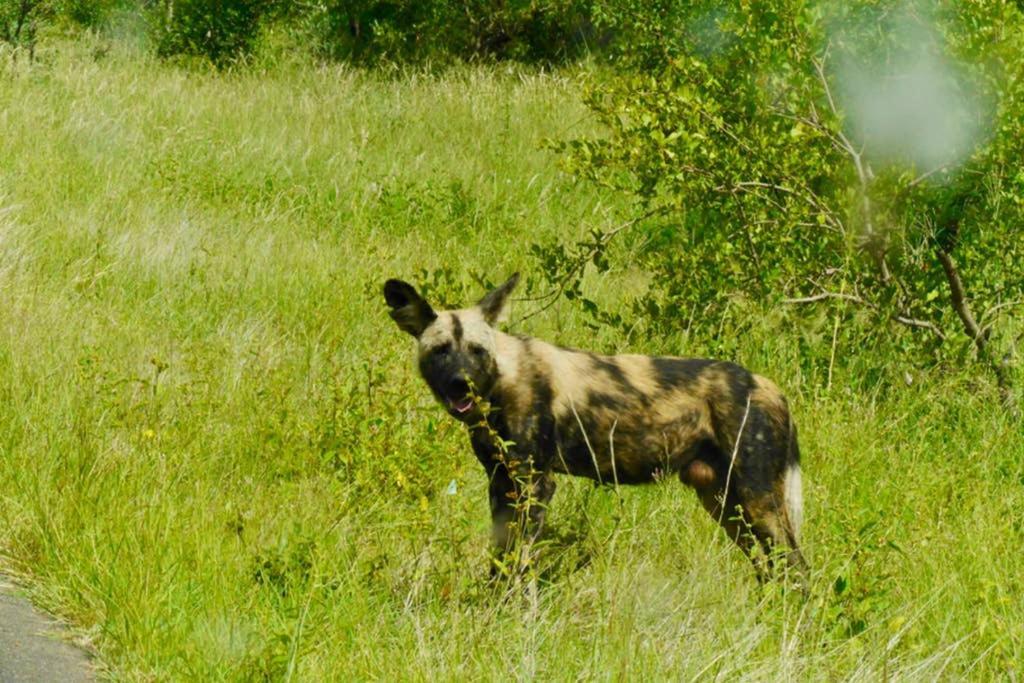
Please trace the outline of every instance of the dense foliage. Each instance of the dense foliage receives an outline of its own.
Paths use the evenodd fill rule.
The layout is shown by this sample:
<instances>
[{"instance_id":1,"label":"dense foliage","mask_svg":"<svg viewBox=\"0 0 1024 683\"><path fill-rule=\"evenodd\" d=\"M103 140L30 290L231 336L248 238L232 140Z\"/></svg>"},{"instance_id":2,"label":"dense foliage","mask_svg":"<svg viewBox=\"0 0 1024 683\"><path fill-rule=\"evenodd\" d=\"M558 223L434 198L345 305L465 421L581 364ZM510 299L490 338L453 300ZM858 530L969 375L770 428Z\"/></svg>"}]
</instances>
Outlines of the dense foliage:
<instances>
[{"instance_id":1,"label":"dense foliage","mask_svg":"<svg viewBox=\"0 0 1024 683\"><path fill-rule=\"evenodd\" d=\"M268 34L284 35L288 49L305 51L315 57L344 60L361 64L488 59L546 63L564 61L583 54L593 36L590 0L432 0L426 3L415 0L330 0L314 3L297 3L284 0L0 0L0 39L14 45L34 38L39 21L74 24L103 32L117 32L117 26L140 18L149 42L160 56L190 55L202 57L219 66L229 65L252 54Z\"/></svg>"},{"instance_id":2,"label":"dense foliage","mask_svg":"<svg viewBox=\"0 0 1024 683\"><path fill-rule=\"evenodd\" d=\"M423 59L476 58L513 59L530 62L560 61L581 54L589 31L589 2L585 0L553 0L547 3L531 0L438 0L427 2L412 0L361 0L357 2L331 0L312 10L292 9L290 18L312 38L319 53L327 56L363 62L385 59L406 61Z\"/></svg>"},{"instance_id":3,"label":"dense foliage","mask_svg":"<svg viewBox=\"0 0 1024 683\"><path fill-rule=\"evenodd\" d=\"M1001 2L946 3L929 10L895 3L739 3L724 9L717 3L609 3L600 19L628 39L617 42L617 70L592 82L585 100L608 132L563 144L572 172L632 197L645 221L628 233L640 246L629 262L650 274L651 287L635 300L630 325L639 316L655 331L703 325L714 328L737 294L760 302L786 299L793 306L834 305L847 320L860 316L865 343L886 340L928 359L945 350L975 349L994 368L1002 384L1010 382L1003 354L1012 350L1013 325L999 325L998 314L1018 304L1024 292L1024 244L1018 234L1024 214L1024 179L1018 164L1024 145L1024 18L1015 7ZM616 318L600 312L579 292L579 259L592 257L599 270L617 267L607 256L607 234L573 247L553 245L537 250L552 279L606 322ZM913 333L893 336L893 326Z\"/></svg>"},{"instance_id":4,"label":"dense foliage","mask_svg":"<svg viewBox=\"0 0 1024 683\"><path fill-rule=\"evenodd\" d=\"M149 11L159 55L167 56L181 54L192 54L206 57L215 64L224 64L240 56L250 53L257 38L261 21L272 7L273 0L167 0Z\"/></svg>"}]
</instances>

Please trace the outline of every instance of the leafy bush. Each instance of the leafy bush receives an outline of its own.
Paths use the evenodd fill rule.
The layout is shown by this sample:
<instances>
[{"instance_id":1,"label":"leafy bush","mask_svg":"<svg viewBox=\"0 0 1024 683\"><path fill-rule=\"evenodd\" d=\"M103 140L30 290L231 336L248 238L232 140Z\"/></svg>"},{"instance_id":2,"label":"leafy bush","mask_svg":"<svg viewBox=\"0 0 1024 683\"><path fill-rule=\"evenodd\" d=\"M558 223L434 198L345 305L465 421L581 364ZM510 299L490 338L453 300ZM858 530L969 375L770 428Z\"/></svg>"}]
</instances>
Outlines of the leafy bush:
<instances>
[{"instance_id":1,"label":"leafy bush","mask_svg":"<svg viewBox=\"0 0 1024 683\"><path fill-rule=\"evenodd\" d=\"M542 3L535 0L476 0L420 2L413 0L362 0L356 3L333 0L310 10L298 9L294 17L303 24L321 53L332 58L366 62L385 60L404 61L425 59L512 59L534 62L552 62L574 57L581 53L590 27L590 2L586 0L557 0Z\"/></svg>"},{"instance_id":2,"label":"leafy bush","mask_svg":"<svg viewBox=\"0 0 1024 683\"><path fill-rule=\"evenodd\" d=\"M181 54L206 57L215 65L222 65L250 52L256 42L261 21L271 8L273 0L166 0L150 10L156 37L157 52L162 56Z\"/></svg>"},{"instance_id":3,"label":"leafy bush","mask_svg":"<svg viewBox=\"0 0 1024 683\"><path fill-rule=\"evenodd\" d=\"M630 196L644 220L631 232L652 285L632 311L656 331L716 324L732 296L810 307L832 304L846 319L865 314L873 321L871 341L890 341L932 360L940 350L974 348L1008 385L1008 370L990 342L994 333L1013 334L1012 325L996 326L997 317L1024 297L1023 245L1017 232L1024 215L1024 179L1013 160L1024 152L1024 95L1018 76L1024 63L1024 19L1019 11L1000 2L946 3L932 13L869 2L818 5L797 0L722 7L718 4L665 1L649 8L644 3L606 3L597 14L598 20L618 34L615 74L592 82L585 100L606 128L606 134L561 144L571 172ZM596 309L581 296L579 258L592 258L595 249L546 245L536 251L559 288ZM606 257L593 260L600 270L617 266ZM890 323L916 334L893 336Z\"/></svg>"},{"instance_id":4,"label":"leafy bush","mask_svg":"<svg viewBox=\"0 0 1024 683\"><path fill-rule=\"evenodd\" d=\"M592 0L434 0L426 3L413 0L329 0L319 3L293 3L282 0L10 0L0 3L0 38L10 43L32 41L39 20L59 17L81 27L102 28L116 12L135 13L147 17L155 48L160 56L189 55L202 57L221 67L253 53L266 29L280 29L292 38L292 47L308 48L321 57L371 64L387 61L460 60L490 59L545 63L563 61L581 55L594 32L591 18Z\"/></svg>"},{"instance_id":5,"label":"leafy bush","mask_svg":"<svg viewBox=\"0 0 1024 683\"><path fill-rule=\"evenodd\" d=\"M64 0L61 4L61 13L69 21L77 25L90 28L103 28L115 13L121 11L130 11L139 4L130 0Z\"/></svg>"},{"instance_id":6,"label":"leafy bush","mask_svg":"<svg viewBox=\"0 0 1024 683\"><path fill-rule=\"evenodd\" d=\"M14 48L27 48L31 57L34 51L39 20L47 20L55 11L55 4L48 0L1 0L0 5L0 42L4 42Z\"/></svg>"}]
</instances>

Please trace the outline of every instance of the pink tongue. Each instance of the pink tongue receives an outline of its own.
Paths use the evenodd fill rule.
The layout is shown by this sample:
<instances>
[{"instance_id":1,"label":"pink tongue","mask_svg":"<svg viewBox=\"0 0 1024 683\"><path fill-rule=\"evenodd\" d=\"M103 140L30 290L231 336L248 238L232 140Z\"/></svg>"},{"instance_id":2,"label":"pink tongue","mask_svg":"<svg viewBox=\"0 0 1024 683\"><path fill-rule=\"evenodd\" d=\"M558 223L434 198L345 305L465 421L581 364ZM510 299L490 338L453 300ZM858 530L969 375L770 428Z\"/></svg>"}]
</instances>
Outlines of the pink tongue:
<instances>
[{"instance_id":1,"label":"pink tongue","mask_svg":"<svg viewBox=\"0 0 1024 683\"><path fill-rule=\"evenodd\" d=\"M471 399L467 398L461 401L457 402L453 402L453 406L457 412L462 413L469 411L472 407L473 403Z\"/></svg>"}]
</instances>

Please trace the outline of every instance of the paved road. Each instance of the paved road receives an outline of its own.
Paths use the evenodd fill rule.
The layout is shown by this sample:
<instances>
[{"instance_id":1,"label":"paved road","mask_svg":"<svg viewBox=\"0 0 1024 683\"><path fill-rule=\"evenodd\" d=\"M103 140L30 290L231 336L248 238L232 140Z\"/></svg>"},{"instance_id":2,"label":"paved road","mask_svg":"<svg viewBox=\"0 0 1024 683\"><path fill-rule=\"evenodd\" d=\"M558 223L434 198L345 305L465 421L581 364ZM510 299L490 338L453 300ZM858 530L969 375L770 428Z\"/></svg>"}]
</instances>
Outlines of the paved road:
<instances>
[{"instance_id":1,"label":"paved road","mask_svg":"<svg viewBox=\"0 0 1024 683\"><path fill-rule=\"evenodd\" d=\"M34 608L23 598L18 596L16 589L0 575L0 683L86 683L94 680L88 656L80 650L54 636L62 631L60 625Z\"/></svg>"}]
</instances>

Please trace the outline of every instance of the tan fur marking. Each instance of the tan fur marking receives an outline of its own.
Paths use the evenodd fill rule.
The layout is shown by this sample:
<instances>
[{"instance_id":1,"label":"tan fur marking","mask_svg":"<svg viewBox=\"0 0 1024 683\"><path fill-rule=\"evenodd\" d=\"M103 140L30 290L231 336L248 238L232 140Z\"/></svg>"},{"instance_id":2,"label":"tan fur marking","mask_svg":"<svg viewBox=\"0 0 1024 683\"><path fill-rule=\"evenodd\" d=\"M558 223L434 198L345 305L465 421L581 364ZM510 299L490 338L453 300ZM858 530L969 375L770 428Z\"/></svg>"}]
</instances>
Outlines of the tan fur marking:
<instances>
[{"instance_id":1,"label":"tan fur marking","mask_svg":"<svg viewBox=\"0 0 1024 683\"><path fill-rule=\"evenodd\" d=\"M501 383L511 387L520 387L520 366L523 361L523 344L521 340L503 333L498 332L494 333L494 355Z\"/></svg>"},{"instance_id":2,"label":"tan fur marking","mask_svg":"<svg viewBox=\"0 0 1024 683\"><path fill-rule=\"evenodd\" d=\"M495 348L495 330L487 324L479 310L474 308L454 311L446 311L439 314L436 320L424 330L419 340L421 353L426 353L442 344L454 342L454 336L455 318L457 318L462 330L461 347L476 344L494 352Z\"/></svg>"},{"instance_id":3,"label":"tan fur marking","mask_svg":"<svg viewBox=\"0 0 1024 683\"><path fill-rule=\"evenodd\" d=\"M787 430L789 425L789 413L787 404L779 388L770 380L762 376L754 374L755 386L751 393L751 404L761 408L776 424L783 431Z\"/></svg>"},{"instance_id":4,"label":"tan fur marking","mask_svg":"<svg viewBox=\"0 0 1024 683\"><path fill-rule=\"evenodd\" d=\"M586 405L587 392L595 390L610 390L611 386L602 382L602 377L593 373L588 354L560 349L550 344L537 340L531 340L531 350L540 365L547 368L553 391L553 412L556 419L564 419L571 415L573 407L579 408Z\"/></svg>"},{"instance_id":5,"label":"tan fur marking","mask_svg":"<svg viewBox=\"0 0 1024 683\"><path fill-rule=\"evenodd\" d=\"M452 320L455 314L448 312L442 312L423 332L419 338L419 346L421 354L425 353L445 343L451 342L453 338L453 325Z\"/></svg>"},{"instance_id":6,"label":"tan fur marking","mask_svg":"<svg viewBox=\"0 0 1024 683\"><path fill-rule=\"evenodd\" d=\"M486 323L481 312L476 308L454 311L453 315L457 316L462 326L464 344L475 344L491 350L495 347L495 329Z\"/></svg>"},{"instance_id":7,"label":"tan fur marking","mask_svg":"<svg viewBox=\"0 0 1024 683\"><path fill-rule=\"evenodd\" d=\"M615 360L623 371L625 378L638 394L653 396L658 390L658 385L652 370L650 357L636 354L625 354L607 358Z\"/></svg>"}]
</instances>

